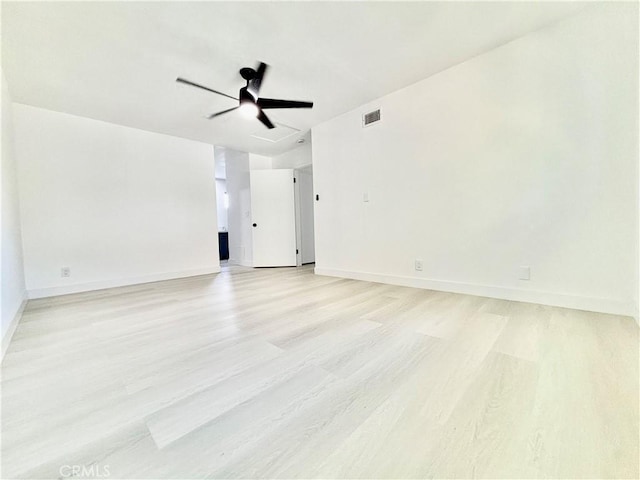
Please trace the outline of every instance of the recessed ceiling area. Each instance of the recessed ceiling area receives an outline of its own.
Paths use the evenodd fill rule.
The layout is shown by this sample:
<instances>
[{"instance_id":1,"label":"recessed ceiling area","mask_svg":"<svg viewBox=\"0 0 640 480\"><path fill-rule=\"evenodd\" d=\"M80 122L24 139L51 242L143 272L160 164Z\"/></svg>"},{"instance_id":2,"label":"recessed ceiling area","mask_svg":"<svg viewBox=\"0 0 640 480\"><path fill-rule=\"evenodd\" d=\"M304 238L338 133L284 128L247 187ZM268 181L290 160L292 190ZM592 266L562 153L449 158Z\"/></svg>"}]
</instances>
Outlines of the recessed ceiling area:
<instances>
[{"instance_id":1,"label":"recessed ceiling area","mask_svg":"<svg viewBox=\"0 0 640 480\"><path fill-rule=\"evenodd\" d=\"M266 155L275 155L295 147L297 139L315 125L420 80L530 32L563 19L585 7L585 3L557 2L216 2L2 2L2 67L15 102ZM207 121L205 115L234 106L233 100L174 82L178 75L234 96L245 83L237 72L244 66L254 67L259 60L271 65L263 84L260 96L314 101L313 110L271 110L270 119L301 131L277 141L262 139L267 130L257 121L245 119L236 112Z\"/></svg>"}]
</instances>

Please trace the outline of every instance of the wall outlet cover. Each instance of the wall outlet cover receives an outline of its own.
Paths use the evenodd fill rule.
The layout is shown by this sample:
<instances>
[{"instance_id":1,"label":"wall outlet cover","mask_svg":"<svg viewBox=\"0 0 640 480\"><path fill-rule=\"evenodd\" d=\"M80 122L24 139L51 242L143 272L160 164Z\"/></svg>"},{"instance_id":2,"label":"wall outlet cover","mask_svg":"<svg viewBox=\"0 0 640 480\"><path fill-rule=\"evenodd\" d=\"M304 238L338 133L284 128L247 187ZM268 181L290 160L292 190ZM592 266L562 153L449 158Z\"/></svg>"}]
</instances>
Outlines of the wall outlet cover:
<instances>
[{"instance_id":1,"label":"wall outlet cover","mask_svg":"<svg viewBox=\"0 0 640 480\"><path fill-rule=\"evenodd\" d=\"M416 271L422 271L423 269L423 261L418 259L416 259L414 263L414 267Z\"/></svg>"},{"instance_id":2,"label":"wall outlet cover","mask_svg":"<svg viewBox=\"0 0 640 480\"><path fill-rule=\"evenodd\" d=\"M530 280L530 267L528 266L520 266L519 279L522 280Z\"/></svg>"}]
</instances>

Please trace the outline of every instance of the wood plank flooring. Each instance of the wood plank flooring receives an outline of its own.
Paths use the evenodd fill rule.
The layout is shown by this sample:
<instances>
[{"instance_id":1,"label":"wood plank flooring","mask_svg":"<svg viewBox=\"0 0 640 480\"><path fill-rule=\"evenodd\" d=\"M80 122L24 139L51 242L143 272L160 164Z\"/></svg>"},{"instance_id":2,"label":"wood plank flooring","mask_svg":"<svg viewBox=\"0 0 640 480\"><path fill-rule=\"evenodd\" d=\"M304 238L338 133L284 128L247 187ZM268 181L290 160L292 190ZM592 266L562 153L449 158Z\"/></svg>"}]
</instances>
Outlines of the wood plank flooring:
<instances>
[{"instance_id":1,"label":"wood plank flooring","mask_svg":"<svg viewBox=\"0 0 640 480\"><path fill-rule=\"evenodd\" d=\"M219 274L30 301L2 365L2 478L65 478L75 471L75 478L572 478L639 478L639 440L638 327L631 318L319 276L311 268L253 269L231 267Z\"/></svg>"}]
</instances>

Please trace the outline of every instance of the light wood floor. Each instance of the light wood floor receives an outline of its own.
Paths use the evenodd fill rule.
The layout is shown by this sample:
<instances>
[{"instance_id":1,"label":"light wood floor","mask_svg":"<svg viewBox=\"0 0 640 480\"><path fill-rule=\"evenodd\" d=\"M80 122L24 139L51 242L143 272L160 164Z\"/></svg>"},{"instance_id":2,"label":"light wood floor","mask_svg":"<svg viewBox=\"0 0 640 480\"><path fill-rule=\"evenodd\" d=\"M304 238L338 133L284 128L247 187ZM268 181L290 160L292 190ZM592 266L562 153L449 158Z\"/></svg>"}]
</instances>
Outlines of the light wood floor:
<instances>
[{"instance_id":1,"label":"light wood floor","mask_svg":"<svg viewBox=\"0 0 640 480\"><path fill-rule=\"evenodd\" d=\"M639 478L638 328L631 318L317 276L307 267L299 269L230 269L220 274L30 301L2 366L2 461L4 478L59 478L77 464L95 478L161 478Z\"/></svg>"}]
</instances>

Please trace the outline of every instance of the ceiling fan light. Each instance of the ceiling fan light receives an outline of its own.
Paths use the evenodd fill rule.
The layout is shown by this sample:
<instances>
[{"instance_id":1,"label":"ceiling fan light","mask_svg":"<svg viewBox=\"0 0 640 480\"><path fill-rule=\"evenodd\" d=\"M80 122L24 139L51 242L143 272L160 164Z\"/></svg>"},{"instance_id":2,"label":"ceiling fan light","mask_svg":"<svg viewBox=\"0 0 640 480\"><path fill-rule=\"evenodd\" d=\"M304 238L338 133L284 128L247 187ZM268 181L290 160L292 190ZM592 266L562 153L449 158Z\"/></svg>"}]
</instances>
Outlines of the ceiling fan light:
<instances>
[{"instance_id":1,"label":"ceiling fan light","mask_svg":"<svg viewBox=\"0 0 640 480\"><path fill-rule=\"evenodd\" d=\"M238 110L242 113L242 115L248 118L256 118L259 113L259 109L255 103L249 102L242 102Z\"/></svg>"}]
</instances>

